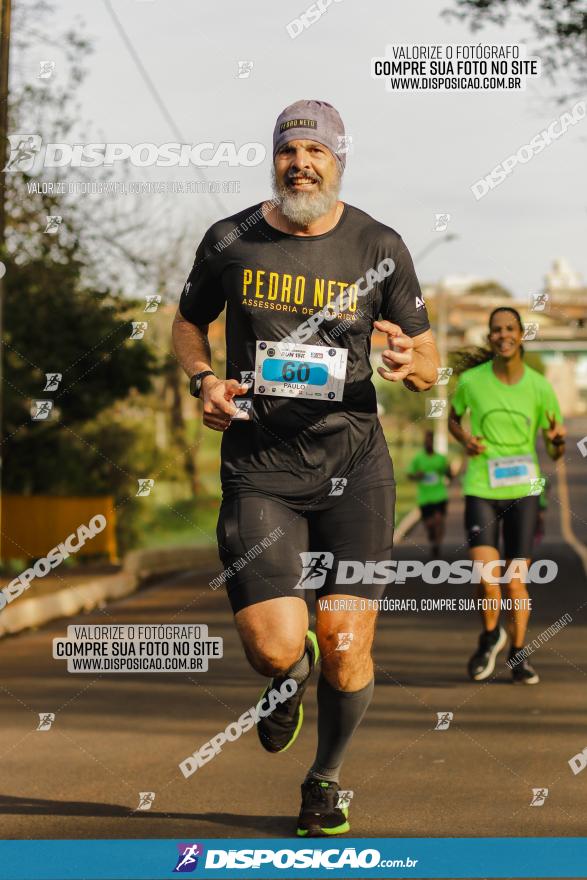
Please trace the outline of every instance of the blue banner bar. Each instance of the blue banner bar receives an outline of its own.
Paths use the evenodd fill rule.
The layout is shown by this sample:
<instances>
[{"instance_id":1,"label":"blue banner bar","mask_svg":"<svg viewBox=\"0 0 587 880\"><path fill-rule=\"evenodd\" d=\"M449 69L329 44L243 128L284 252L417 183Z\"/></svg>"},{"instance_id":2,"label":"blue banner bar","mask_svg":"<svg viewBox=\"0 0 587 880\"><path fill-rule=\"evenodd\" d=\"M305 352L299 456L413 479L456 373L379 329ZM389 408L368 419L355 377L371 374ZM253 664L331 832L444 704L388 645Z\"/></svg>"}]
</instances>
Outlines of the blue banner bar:
<instances>
[{"instance_id":1,"label":"blue banner bar","mask_svg":"<svg viewBox=\"0 0 587 880\"><path fill-rule=\"evenodd\" d=\"M266 880L297 878L379 878L383 880L396 878L587 878L587 838L345 838L310 840L286 839L106 840L22 840L0 841L0 880L156 880L183 876L195 878L262 878Z\"/></svg>"}]
</instances>

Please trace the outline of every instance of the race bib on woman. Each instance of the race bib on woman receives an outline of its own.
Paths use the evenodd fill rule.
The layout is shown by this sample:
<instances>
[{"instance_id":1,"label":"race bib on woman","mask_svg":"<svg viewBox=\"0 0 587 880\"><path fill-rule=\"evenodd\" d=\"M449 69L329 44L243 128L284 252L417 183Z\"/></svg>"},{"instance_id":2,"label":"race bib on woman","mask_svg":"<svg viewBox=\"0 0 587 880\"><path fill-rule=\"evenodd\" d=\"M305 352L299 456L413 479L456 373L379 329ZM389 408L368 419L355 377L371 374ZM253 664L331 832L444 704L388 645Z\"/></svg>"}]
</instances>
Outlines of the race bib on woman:
<instances>
[{"instance_id":1,"label":"race bib on woman","mask_svg":"<svg viewBox=\"0 0 587 880\"><path fill-rule=\"evenodd\" d=\"M494 488L527 483L536 478L536 465L531 455L523 455L521 456L510 456L501 458L489 459L488 463L490 487Z\"/></svg>"}]
</instances>

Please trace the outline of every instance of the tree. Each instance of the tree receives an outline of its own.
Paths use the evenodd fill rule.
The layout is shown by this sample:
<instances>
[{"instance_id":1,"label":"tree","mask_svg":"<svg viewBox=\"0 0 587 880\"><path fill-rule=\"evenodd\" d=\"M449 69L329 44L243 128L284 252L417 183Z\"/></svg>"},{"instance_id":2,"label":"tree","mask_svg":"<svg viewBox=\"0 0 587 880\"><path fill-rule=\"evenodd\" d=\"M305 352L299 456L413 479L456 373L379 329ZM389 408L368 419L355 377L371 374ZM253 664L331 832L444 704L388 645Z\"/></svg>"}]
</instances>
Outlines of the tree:
<instances>
[{"instance_id":1,"label":"tree","mask_svg":"<svg viewBox=\"0 0 587 880\"><path fill-rule=\"evenodd\" d=\"M124 515L117 519L124 550L133 540L133 520L138 478L150 477L161 465L148 412L145 416L142 397L152 389L152 379L160 370L159 360L148 339L131 339L131 320L143 320L144 303L124 296L116 276L124 264L140 271L145 262L134 258L102 204L87 205L82 199L63 194L56 185L52 192L31 192L32 175L18 171L6 174L6 247L1 257L5 265L3 362L5 383L2 427L3 485L7 492L67 495L111 494ZM44 141L67 142L77 117L76 90L83 78L83 60L89 48L86 41L72 33L57 38L54 47L66 60L54 85L21 77L16 66L11 93L10 132L40 132ZM47 44L41 22L51 8L43 2L20 3L14 26L14 46L25 50ZM46 420L31 419L32 400L52 400L54 409ZM64 218L55 235L46 232L48 214ZM45 390L47 373L63 375L54 390ZM63 171L53 169L50 182L57 185L63 180ZM135 215L125 228L142 222Z\"/></svg>"},{"instance_id":2,"label":"tree","mask_svg":"<svg viewBox=\"0 0 587 880\"><path fill-rule=\"evenodd\" d=\"M130 340L131 324L127 315L133 303L112 292L88 289L80 281L82 267L74 252L67 261L57 262L46 256L21 264L9 260L5 279L4 394L3 432L4 450L4 485L7 491L23 493L64 493L105 491L103 481L96 479L95 452L81 441L87 428L102 412L134 391L141 393L149 392L157 364L155 356L143 340ZM31 400L52 398L54 409L48 420L31 420ZM44 392L47 373L60 373L62 377L55 392ZM112 430L105 424L104 431Z\"/></svg>"},{"instance_id":3,"label":"tree","mask_svg":"<svg viewBox=\"0 0 587 880\"><path fill-rule=\"evenodd\" d=\"M39 162L28 172L7 173L7 246L1 258L5 263L7 345L4 354L8 389L4 429L5 487L12 492L112 494L125 515L118 518L118 536L129 546L147 506L135 497L138 478L148 477L198 487L199 436L193 437L193 425L184 421L181 397L187 383L170 351L170 312L163 306L176 300L193 258L197 230L186 230L183 218L175 219L179 200L156 196L79 195L70 184L106 185L121 174L105 168L44 168L38 172ZM49 24L53 6L44 0L21 0L14 13L13 54L9 132L38 133L44 144L107 141L106 135L92 136L90 124L84 124L78 96L91 46L80 26L66 34L54 34ZM54 411L47 421L31 421L30 404L34 399L53 399ZM46 81L30 75L39 57L56 60L56 76ZM63 381L54 393L43 391L46 372L63 373ZM144 340L130 340L131 320L149 322ZM151 293L161 296L160 311L145 313L145 297ZM63 218L56 236L44 232L50 214ZM134 169L126 167L124 181L133 182Z\"/></svg>"},{"instance_id":4,"label":"tree","mask_svg":"<svg viewBox=\"0 0 587 880\"><path fill-rule=\"evenodd\" d=\"M559 103L581 94L587 81L587 0L453 0L456 8L443 11L445 16L465 20L473 31L478 31L488 24L492 24L504 27L518 15L530 28L530 40L537 41L531 48L533 54L541 58L544 70L553 82L558 81L562 73L568 74L572 83L572 90L570 94L566 91L558 96Z\"/></svg>"}]
</instances>

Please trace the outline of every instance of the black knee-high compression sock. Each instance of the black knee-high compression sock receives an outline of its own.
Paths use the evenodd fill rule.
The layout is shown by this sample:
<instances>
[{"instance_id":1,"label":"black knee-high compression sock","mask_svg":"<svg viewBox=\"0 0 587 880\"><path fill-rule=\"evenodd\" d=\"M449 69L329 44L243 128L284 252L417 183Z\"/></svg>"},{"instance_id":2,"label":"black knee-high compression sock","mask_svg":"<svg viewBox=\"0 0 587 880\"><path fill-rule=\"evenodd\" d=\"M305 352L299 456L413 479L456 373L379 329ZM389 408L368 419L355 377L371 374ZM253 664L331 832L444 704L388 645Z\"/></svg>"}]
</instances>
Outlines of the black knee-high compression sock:
<instances>
[{"instance_id":1,"label":"black knee-high compression sock","mask_svg":"<svg viewBox=\"0 0 587 880\"><path fill-rule=\"evenodd\" d=\"M340 691L331 686L322 674L319 680L317 691L318 699L318 746L315 760L308 773L308 777L337 782L346 750L355 731L359 725L372 698L374 687L374 679L363 688L354 692Z\"/></svg>"},{"instance_id":2,"label":"black knee-high compression sock","mask_svg":"<svg viewBox=\"0 0 587 880\"><path fill-rule=\"evenodd\" d=\"M304 652L298 661L295 662L286 673L283 673L281 677L293 679L297 684L299 686L306 682L311 670L310 654L312 649L307 640Z\"/></svg>"}]
</instances>

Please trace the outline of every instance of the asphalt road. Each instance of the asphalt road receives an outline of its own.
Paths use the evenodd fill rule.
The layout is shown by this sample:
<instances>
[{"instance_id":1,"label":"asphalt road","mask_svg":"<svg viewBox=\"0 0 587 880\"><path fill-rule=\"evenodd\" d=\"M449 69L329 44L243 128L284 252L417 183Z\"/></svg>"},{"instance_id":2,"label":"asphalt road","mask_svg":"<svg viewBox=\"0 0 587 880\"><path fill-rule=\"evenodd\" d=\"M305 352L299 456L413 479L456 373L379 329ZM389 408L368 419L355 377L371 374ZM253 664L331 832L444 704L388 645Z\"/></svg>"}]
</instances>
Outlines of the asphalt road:
<instances>
[{"instance_id":1,"label":"asphalt road","mask_svg":"<svg viewBox=\"0 0 587 880\"><path fill-rule=\"evenodd\" d=\"M299 804L299 786L315 750L315 680L306 695L306 723L295 746L282 755L268 755L259 747L254 729L226 746L220 754L186 781L177 764L237 718L258 699L261 681L247 666L223 591L210 590L207 577L187 573L146 589L97 613L56 623L0 642L0 708L2 720L0 809L4 838L136 838L277 837L293 835ZM534 609L530 639L568 612L573 622L536 651L533 661L543 680L537 687L513 687L503 661L493 681L477 686L465 676L466 662L476 643L480 625L476 613L381 613L376 644L376 688L373 703L348 755L342 782L355 793L351 814L352 836L582 836L586 835L587 771L574 776L567 761L587 746L585 720L587 657L586 576L578 556L561 538L556 484L552 489L545 540L536 556L555 560L560 570L554 583L533 588ZM224 638L224 659L212 662L206 674L68 675L63 661L52 659L52 638L64 635L67 623L208 623L210 634ZM587 460L581 457L574 442L587 432L587 420L572 425L577 435L569 444L566 458L575 533L587 542ZM466 558L462 527L462 504L453 490L445 559ZM426 586L417 581L390 596L468 597L471 587ZM426 558L428 553L420 525L397 552L398 558ZM55 712L55 722L49 731L36 731L39 712ZM150 811L136 812L140 791L156 792ZM438 712L454 713L449 730L435 730ZM544 805L530 807L534 788L549 788Z\"/></svg>"}]
</instances>

